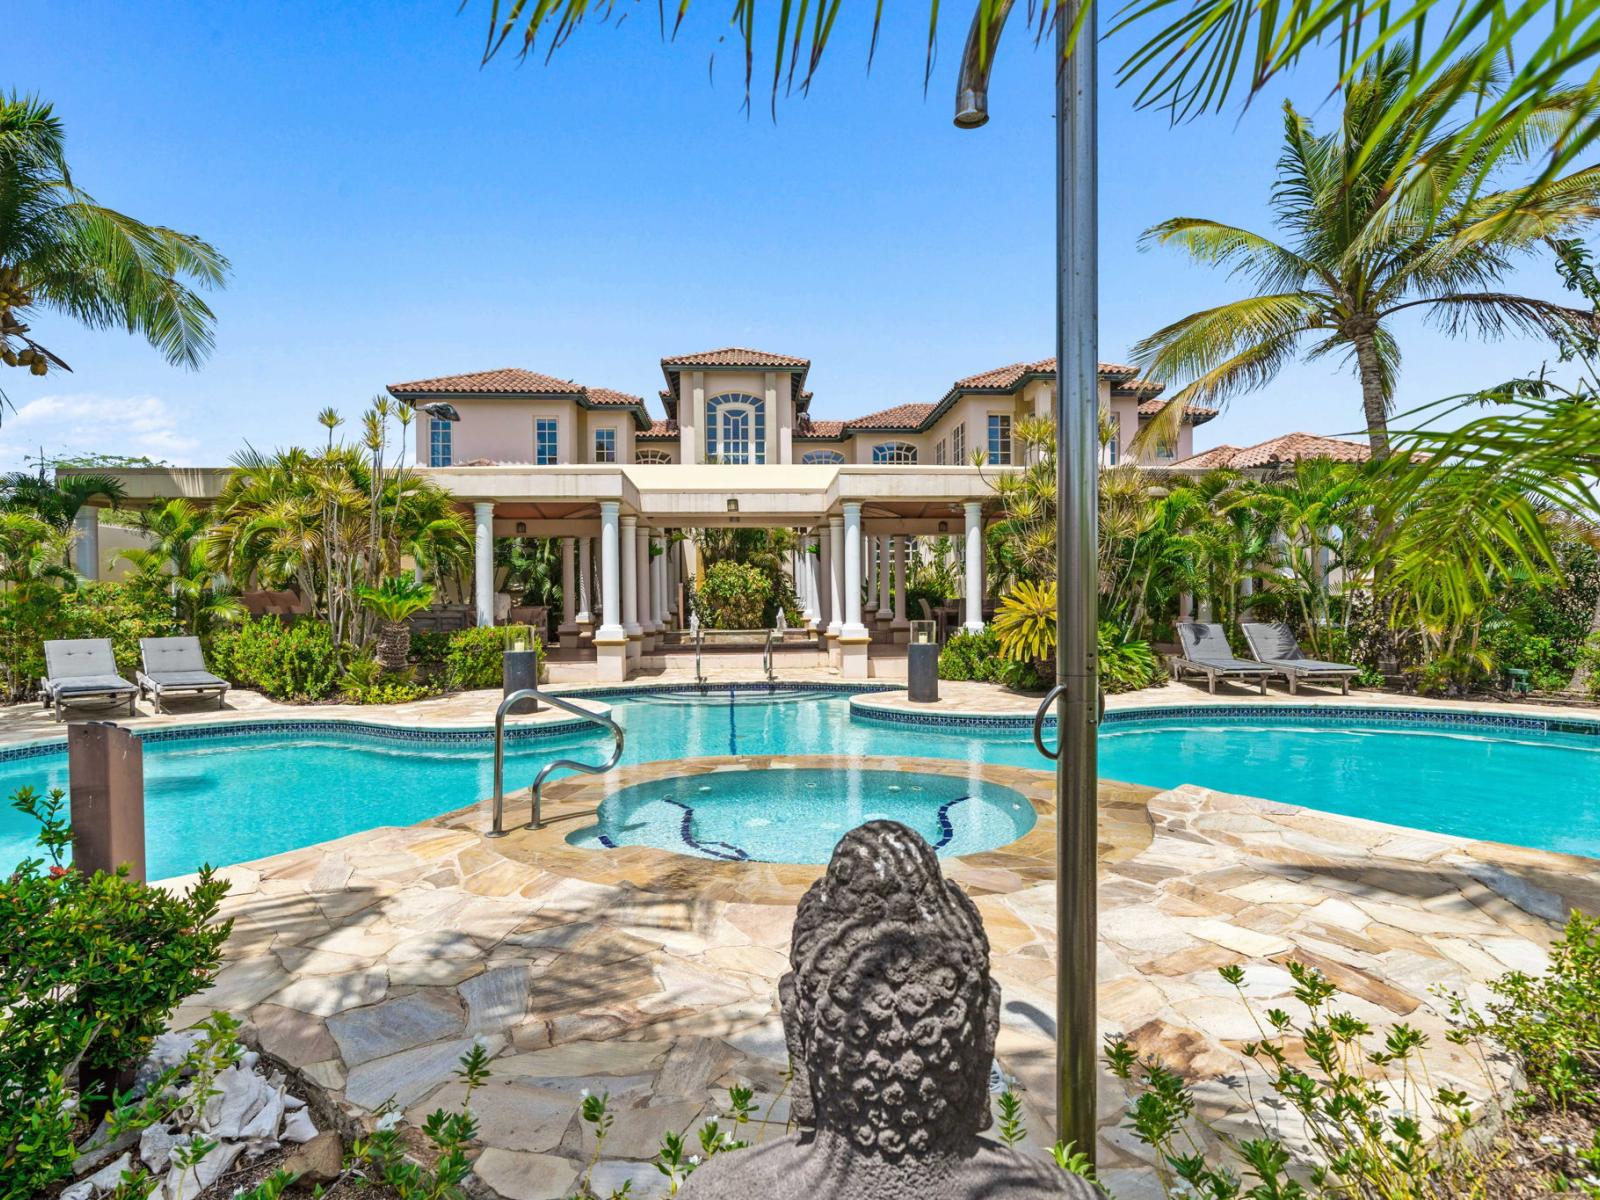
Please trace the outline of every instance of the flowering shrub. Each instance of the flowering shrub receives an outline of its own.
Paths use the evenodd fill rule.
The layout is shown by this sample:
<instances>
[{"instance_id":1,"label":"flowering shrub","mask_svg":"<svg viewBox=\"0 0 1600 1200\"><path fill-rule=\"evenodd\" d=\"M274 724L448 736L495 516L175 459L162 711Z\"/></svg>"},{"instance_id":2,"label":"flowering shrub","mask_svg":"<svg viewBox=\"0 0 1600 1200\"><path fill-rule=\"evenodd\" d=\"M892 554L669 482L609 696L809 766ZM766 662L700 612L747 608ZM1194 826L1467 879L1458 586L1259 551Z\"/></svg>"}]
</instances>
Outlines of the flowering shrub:
<instances>
[{"instance_id":1,"label":"flowering shrub","mask_svg":"<svg viewBox=\"0 0 1600 1200\"><path fill-rule=\"evenodd\" d=\"M275 617L267 616L248 620L233 628L220 631L211 637L210 658L213 670L239 685L255 689L272 698L282 700L315 701L330 697L337 687L340 671L339 657L327 623L306 617L287 624Z\"/></svg>"},{"instance_id":2,"label":"flowering shrub","mask_svg":"<svg viewBox=\"0 0 1600 1200\"><path fill-rule=\"evenodd\" d=\"M72 837L62 813L65 794L58 789L43 797L26 787L12 797L12 807L40 822L39 844L46 856L24 860L0 887L0 1082L0 1198L28 1197L69 1171L73 1158L74 1108L109 1099L103 1082L138 1061L182 1001L208 986L221 963L221 948L231 930L231 921L213 921L228 885L204 868L197 883L184 895L133 880L124 871L86 875L63 861Z\"/></svg>"}]
</instances>

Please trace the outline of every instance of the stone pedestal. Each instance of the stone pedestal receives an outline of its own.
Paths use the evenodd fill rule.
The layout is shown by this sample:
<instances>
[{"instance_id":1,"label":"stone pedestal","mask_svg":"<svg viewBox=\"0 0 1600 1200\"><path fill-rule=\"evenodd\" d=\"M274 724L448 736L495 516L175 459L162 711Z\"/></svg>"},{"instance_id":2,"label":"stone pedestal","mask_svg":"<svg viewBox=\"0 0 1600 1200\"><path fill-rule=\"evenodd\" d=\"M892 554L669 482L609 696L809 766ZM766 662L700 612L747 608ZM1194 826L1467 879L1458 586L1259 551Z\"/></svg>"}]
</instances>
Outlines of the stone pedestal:
<instances>
[{"instance_id":1,"label":"stone pedestal","mask_svg":"<svg viewBox=\"0 0 1600 1200\"><path fill-rule=\"evenodd\" d=\"M837 641L839 652L839 667L842 677L846 679L867 679L869 675L869 639L865 637L841 637Z\"/></svg>"},{"instance_id":2,"label":"stone pedestal","mask_svg":"<svg viewBox=\"0 0 1600 1200\"><path fill-rule=\"evenodd\" d=\"M595 639L596 659L596 679L602 682L623 682L628 678L629 658L629 641L624 637L621 641Z\"/></svg>"},{"instance_id":3,"label":"stone pedestal","mask_svg":"<svg viewBox=\"0 0 1600 1200\"><path fill-rule=\"evenodd\" d=\"M939 647L931 643L909 644L907 657L908 699L917 703L933 703L939 699L938 684L938 667Z\"/></svg>"}]
</instances>

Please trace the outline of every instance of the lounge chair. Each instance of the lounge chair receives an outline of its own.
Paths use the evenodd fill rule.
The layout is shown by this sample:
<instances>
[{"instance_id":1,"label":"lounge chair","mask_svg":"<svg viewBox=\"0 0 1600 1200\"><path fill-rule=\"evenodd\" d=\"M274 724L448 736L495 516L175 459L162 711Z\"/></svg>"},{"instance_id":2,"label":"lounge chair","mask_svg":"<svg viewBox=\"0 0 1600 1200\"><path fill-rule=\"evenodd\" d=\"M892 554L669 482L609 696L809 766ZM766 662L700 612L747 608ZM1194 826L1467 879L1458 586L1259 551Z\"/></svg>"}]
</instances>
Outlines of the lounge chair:
<instances>
[{"instance_id":1,"label":"lounge chair","mask_svg":"<svg viewBox=\"0 0 1600 1200\"><path fill-rule=\"evenodd\" d=\"M137 676L140 695L151 698L158 713L163 711L164 697L169 694L216 695L218 709L222 707L229 684L207 668L198 637L141 638L143 669Z\"/></svg>"},{"instance_id":2,"label":"lounge chair","mask_svg":"<svg viewBox=\"0 0 1600 1200\"><path fill-rule=\"evenodd\" d=\"M69 640L47 640L43 643L47 674L40 682L41 696L45 706L53 711L58 722L63 719L63 710L68 704L95 701L115 703L127 700L129 716L134 714L138 688L118 675L111 641L107 639L73 639Z\"/></svg>"},{"instance_id":3,"label":"lounge chair","mask_svg":"<svg viewBox=\"0 0 1600 1200\"><path fill-rule=\"evenodd\" d=\"M1178 681L1185 672L1206 675L1209 693L1215 694L1217 679L1256 680L1265 696L1267 679L1279 671L1260 662L1239 659L1234 657L1221 624L1181 622L1176 626L1183 653L1169 657L1169 663L1173 678Z\"/></svg>"},{"instance_id":4,"label":"lounge chair","mask_svg":"<svg viewBox=\"0 0 1600 1200\"><path fill-rule=\"evenodd\" d=\"M1360 672L1355 665L1333 663L1312 659L1305 655L1288 625L1281 623L1240 623L1252 655L1258 660L1286 676L1291 694L1296 694L1299 681L1340 682L1342 694L1348 695L1350 679Z\"/></svg>"}]
</instances>

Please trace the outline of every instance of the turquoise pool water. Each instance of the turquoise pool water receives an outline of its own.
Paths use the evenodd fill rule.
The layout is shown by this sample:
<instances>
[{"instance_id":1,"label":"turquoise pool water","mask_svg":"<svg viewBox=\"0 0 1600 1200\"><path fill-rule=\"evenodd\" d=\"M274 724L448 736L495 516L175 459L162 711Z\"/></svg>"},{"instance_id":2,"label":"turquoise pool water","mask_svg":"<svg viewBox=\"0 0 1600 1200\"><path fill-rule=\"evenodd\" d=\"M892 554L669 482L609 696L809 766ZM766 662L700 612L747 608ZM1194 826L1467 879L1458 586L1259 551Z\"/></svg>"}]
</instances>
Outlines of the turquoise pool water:
<instances>
[{"instance_id":1,"label":"turquoise pool water","mask_svg":"<svg viewBox=\"0 0 1600 1200\"><path fill-rule=\"evenodd\" d=\"M652 845L717 860L804 863L827 863L838 839L851 829L874 819L893 819L915 829L941 854L961 856L1014 842L1035 825L1036 811L1020 792L984 781L924 772L824 768L714 771L627 786L606 797L597 823L571 834L567 841L580 846Z\"/></svg>"},{"instance_id":2,"label":"turquoise pool water","mask_svg":"<svg viewBox=\"0 0 1600 1200\"><path fill-rule=\"evenodd\" d=\"M1190 710L1177 719L1114 720L1101 733L1101 775L1161 787L1186 782L1414 827L1600 857L1600 737L1568 732L1456 725L1320 723L1278 714L1229 716ZM152 878L186 872L203 863L239 862L386 824L407 824L458 808L490 795L492 769L485 745L385 740L338 729L316 733L240 732L146 743L147 847ZM626 763L732 754L902 755L1046 768L1025 729L937 729L852 719L844 695L798 693L774 699L724 693L705 697L613 700L616 717L627 731ZM605 738L583 733L515 742L508 755L507 788L525 788L539 764L556 752L605 754ZM0 796L23 786L66 785L64 751L19 759L0 753ZM7 808L0 812L0 865L15 862L31 849L29 822Z\"/></svg>"}]
</instances>

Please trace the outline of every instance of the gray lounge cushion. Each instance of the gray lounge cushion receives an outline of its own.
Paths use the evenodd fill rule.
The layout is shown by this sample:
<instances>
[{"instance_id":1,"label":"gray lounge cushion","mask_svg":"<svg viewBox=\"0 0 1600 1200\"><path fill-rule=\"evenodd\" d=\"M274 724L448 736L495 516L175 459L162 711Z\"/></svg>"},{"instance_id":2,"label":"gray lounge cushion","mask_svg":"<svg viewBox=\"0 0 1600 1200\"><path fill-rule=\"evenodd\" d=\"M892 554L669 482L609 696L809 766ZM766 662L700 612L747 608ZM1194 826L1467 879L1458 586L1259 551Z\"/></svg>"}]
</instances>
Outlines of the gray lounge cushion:
<instances>
[{"instance_id":1,"label":"gray lounge cushion","mask_svg":"<svg viewBox=\"0 0 1600 1200\"><path fill-rule=\"evenodd\" d=\"M1359 668L1350 664L1341 664L1308 658L1300 648L1294 634L1286 623L1241 623L1241 628L1252 651L1261 662L1293 669L1303 673L1356 673Z\"/></svg>"},{"instance_id":2,"label":"gray lounge cushion","mask_svg":"<svg viewBox=\"0 0 1600 1200\"><path fill-rule=\"evenodd\" d=\"M57 696L96 695L115 693L130 693L137 690L133 685L115 675L77 676L66 680L51 679L50 683L51 689Z\"/></svg>"},{"instance_id":3,"label":"gray lounge cushion","mask_svg":"<svg viewBox=\"0 0 1600 1200\"><path fill-rule=\"evenodd\" d=\"M110 639L72 639L68 640L45 640L44 645L47 678L53 685L69 680L81 680L91 678L108 678L117 683L126 683L120 679Z\"/></svg>"},{"instance_id":4,"label":"gray lounge cushion","mask_svg":"<svg viewBox=\"0 0 1600 1200\"><path fill-rule=\"evenodd\" d=\"M1251 673L1261 673L1267 670L1263 663L1240 659L1234 656L1222 626L1214 623L1180 622L1177 627L1185 659L1220 671Z\"/></svg>"},{"instance_id":5,"label":"gray lounge cushion","mask_svg":"<svg viewBox=\"0 0 1600 1200\"><path fill-rule=\"evenodd\" d=\"M165 689L227 687L227 682L208 670L198 637L182 637L154 638L140 639L146 678Z\"/></svg>"}]
</instances>

